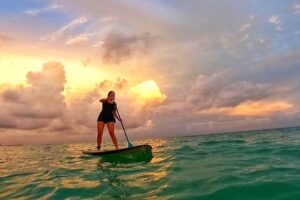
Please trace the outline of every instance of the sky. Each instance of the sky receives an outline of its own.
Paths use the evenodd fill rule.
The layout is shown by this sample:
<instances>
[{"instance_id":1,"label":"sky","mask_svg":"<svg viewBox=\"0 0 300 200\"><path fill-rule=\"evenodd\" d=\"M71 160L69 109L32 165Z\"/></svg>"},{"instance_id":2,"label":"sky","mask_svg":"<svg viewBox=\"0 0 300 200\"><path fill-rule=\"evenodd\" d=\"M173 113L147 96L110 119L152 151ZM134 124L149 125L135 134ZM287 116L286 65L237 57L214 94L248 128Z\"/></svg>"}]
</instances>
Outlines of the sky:
<instances>
[{"instance_id":1,"label":"sky","mask_svg":"<svg viewBox=\"0 0 300 200\"><path fill-rule=\"evenodd\" d=\"M124 124L130 138L135 139L206 134L294 126L300 125L300 4L300 0L239 0L220 0L216 1L196 0L154 0L148 1L120 0L0 0L0 144L41 144L87 142L95 142L97 133L96 121L102 106L98 100L105 97L110 90L116 91L116 100ZM125 140L121 125L116 122L116 135L121 140ZM105 129L104 140L110 140Z\"/></svg>"}]
</instances>

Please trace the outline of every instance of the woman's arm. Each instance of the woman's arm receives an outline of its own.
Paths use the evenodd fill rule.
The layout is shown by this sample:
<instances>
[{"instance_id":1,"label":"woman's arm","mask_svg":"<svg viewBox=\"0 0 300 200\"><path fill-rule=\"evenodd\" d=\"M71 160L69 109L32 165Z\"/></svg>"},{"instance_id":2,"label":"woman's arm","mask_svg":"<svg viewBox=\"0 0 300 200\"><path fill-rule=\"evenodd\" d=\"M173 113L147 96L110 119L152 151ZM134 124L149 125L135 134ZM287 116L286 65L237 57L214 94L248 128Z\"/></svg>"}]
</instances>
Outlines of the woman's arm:
<instances>
[{"instance_id":1,"label":"woman's arm","mask_svg":"<svg viewBox=\"0 0 300 200\"><path fill-rule=\"evenodd\" d=\"M116 111L117 110L113 111L113 113L116 119L117 118L121 123L122 119L117 115Z\"/></svg>"},{"instance_id":2,"label":"woman's arm","mask_svg":"<svg viewBox=\"0 0 300 200\"><path fill-rule=\"evenodd\" d=\"M103 102L102 103L106 101L108 99L105 98L101 98L103 99L99 99L99 102Z\"/></svg>"},{"instance_id":3,"label":"woman's arm","mask_svg":"<svg viewBox=\"0 0 300 200\"><path fill-rule=\"evenodd\" d=\"M115 107L113 113L116 119L117 118L121 123L122 119L118 116L117 111L117 105L115 102Z\"/></svg>"}]
</instances>

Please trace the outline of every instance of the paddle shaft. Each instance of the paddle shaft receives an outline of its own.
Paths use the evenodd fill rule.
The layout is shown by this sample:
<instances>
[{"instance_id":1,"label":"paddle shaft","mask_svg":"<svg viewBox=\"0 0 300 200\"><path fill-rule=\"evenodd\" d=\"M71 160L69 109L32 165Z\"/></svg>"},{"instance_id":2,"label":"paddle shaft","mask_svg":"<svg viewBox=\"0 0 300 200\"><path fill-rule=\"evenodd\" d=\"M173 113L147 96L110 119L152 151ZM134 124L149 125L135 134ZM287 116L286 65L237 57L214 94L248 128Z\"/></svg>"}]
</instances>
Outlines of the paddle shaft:
<instances>
[{"instance_id":1,"label":"paddle shaft","mask_svg":"<svg viewBox=\"0 0 300 200\"><path fill-rule=\"evenodd\" d=\"M126 131L123 124L122 120L120 120L123 130L125 134L126 138L128 142L128 146L133 146L129 141ZM119 112L117 107L116 106L116 110L119 118L121 119Z\"/></svg>"}]
</instances>

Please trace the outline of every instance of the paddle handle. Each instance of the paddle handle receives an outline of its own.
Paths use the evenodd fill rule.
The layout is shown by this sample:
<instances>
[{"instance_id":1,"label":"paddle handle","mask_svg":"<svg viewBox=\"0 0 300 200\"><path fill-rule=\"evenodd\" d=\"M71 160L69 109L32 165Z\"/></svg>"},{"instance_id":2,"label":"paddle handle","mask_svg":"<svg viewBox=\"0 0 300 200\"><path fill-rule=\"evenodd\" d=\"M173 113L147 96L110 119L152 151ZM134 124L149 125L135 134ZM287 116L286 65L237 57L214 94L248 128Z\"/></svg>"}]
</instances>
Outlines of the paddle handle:
<instances>
[{"instance_id":1,"label":"paddle handle","mask_svg":"<svg viewBox=\"0 0 300 200\"><path fill-rule=\"evenodd\" d=\"M129 141L126 131L123 124L122 120L120 120L123 130L125 134L126 138L128 142L128 146L131 146L129 147L133 146ZM116 106L116 110L119 118L121 119L119 112L117 107Z\"/></svg>"}]
</instances>

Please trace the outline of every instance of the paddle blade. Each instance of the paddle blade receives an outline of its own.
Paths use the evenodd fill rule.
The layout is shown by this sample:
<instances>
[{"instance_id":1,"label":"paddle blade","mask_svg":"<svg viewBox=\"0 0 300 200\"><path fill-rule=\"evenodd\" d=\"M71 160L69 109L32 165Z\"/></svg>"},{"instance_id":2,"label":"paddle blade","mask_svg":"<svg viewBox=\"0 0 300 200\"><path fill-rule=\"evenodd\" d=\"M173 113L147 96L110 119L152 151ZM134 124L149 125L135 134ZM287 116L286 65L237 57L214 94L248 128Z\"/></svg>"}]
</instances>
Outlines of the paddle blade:
<instances>
[{"instance_id":1,"label":"paddle blade","mask_svg":"<svg viewBox=\"0 0 300 200\"><path fill-rule=\"evenodd\" d=\"M130 148L134 147L129 141L128 144L128 148Z\"/></svg>"}]
</instances>

